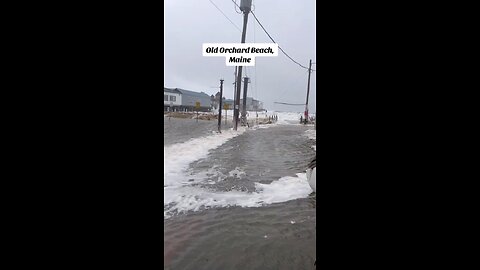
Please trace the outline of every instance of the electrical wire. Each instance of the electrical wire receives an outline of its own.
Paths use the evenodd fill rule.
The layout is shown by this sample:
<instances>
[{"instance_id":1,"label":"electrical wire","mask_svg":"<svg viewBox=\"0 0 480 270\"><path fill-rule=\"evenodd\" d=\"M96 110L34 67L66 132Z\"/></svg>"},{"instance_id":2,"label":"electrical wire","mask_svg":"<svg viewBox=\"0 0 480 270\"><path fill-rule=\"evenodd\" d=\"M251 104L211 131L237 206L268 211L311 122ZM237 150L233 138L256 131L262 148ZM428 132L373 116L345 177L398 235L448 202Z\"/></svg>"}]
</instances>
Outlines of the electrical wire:
<instances>
[{"instance_id":1,"label":"electrical wire","mask_svg":"<svg viewBox=\"0 0 480 270\"><path fill-rule=\"evenodd\" d=\"M220 8L211 1L213 0L209 0L210 2L211 3L220 11L229 22L233 25L241 32L242 32L242 30L230 20Z\"/></svg>"},{"instance_id":2,"label":"electrical wire","mask_svg":"<svg viewBox=\"0 0 480 270\"><path fill-rule=\"evenodd\" d=\"M276 104L290 105L297 106L305 106L305 104L293 104L289 103L277 102L273 102Z\"/></svg>"},{"instance_id":3,"label":"electrical wire","mask_svg":"<svg viewBox=\"0 0 480 270\"><path fill-rule=\"evenodd\" d=\"M255 19L260 25L265 32L272 41L273 42L277 44L274 40L266 30L260 22L254 13L252 9L250 12L251 12ZM278 48L291 60L295 63L299 65L299 66L303 68L308 69L308 68L302 65L289 56L278 44ZM232 0L236 6L240 8L236 2L237 1ZM317 71L313 69L312 69L312 71Z\"/></svg>"},{"instance_id":4,"label":"electrical wire","mask_svg":"<svg viewBox=\"0 0 480 270\"><path fill-rule=\"evenodd\" d=\"M250 11L254 17L255 19L265 32L270 39L275 43L278 44L271 36L263 26L256 16L252 11ZM291 57L278 45L278 47L288 58L301 67L308 70L309 68L306 67L302 65L296 61ZM314 70L312 69L312 71L316 71Z\"/></svg>"},{"instance_id":5,"label":"electrical wire","mask_svg":"<svg viewBox=\"0 0 480 270\"><path fill-rule=\"evenodd\" d=\"M234 8L236 13L241 14L242 12L241 11L239 12L237 11L236 7L237 7L238 7L240 8L237 3L236 2L236 0L235 1L233 0L232 1L235 5L235 7Z\"/></svg>"},{"instance_id":6,"label":"electrical wire","mask_svg":"<svg viewBox=\"0 0 480 270\"><path fill-rule=\"evenodd\" d=\"M250 10L255 19L267 35L272 41L273 42L277 44L279 49L292 61L301 67L305 69L307 69L307 74L309 70L312 72L317 70L307 68L296 61L285 52L271 36L264 27L258 19L254 13L253 10ZM255 66L255 85L256 85L257 82L256 81L257 76L256 75L256 64ZM236 7L240 8L236 2L237 1L232 0ZM255 20L254 22L254 43L255 41ZM290 104L293 105L306 105L304 104ZM273 102L276 103L281 104L283 103ZM255 86L255 92L257 87ZM284 105L290 105L288 104L284 103L286 104ZM237 11L236 9L235 7L235 11ZM313 63L311 64L315 64L317 63Z\"/></svg>"}]
</instances>

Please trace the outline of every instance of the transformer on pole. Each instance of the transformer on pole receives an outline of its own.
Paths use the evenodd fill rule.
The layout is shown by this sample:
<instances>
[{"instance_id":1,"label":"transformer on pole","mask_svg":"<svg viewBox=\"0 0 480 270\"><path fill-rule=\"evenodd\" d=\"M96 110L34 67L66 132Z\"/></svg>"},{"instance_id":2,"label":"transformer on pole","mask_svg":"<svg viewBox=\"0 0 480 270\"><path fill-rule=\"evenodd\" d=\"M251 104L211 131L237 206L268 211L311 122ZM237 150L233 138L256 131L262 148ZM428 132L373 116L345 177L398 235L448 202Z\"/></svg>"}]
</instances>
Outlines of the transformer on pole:
<instances>
[{"instance_id":1,"label":"transformer on pole","mask_svg":"<svg viewBox=\"0 0 480 270\"><path fill-rule=\"evenodd\" d=\"M251 11L252 0L241 0L240 6L240 10L245 13L246 11L247 13Z\"/></svg>"}]
</instances>

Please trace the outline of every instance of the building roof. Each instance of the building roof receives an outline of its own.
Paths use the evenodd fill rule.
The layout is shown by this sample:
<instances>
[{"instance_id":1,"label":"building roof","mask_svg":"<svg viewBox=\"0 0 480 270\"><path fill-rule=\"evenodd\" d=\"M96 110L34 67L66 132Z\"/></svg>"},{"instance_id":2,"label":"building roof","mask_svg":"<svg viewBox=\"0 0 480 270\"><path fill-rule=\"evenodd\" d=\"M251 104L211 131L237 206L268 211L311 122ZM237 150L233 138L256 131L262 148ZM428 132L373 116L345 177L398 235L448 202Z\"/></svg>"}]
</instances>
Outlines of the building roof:
<instances>
[{"instance_id":1,"label":"building roof","mask_svg":"<svg viewBox=\"0 0 480 270\"><path fill-rule=\"evenodd\" d=\"M200 93L179 88L175 88L175 90L179 91L182 94L193 96L200 97L205 97L210 98L210 95L207 94L203 92Z\"/></svg>"},{"instance_id":2,"label":"building roof","mask_svg":"<svg viewBox=\"0 0 480 270\"><path fill-rule=\"evenodd\" d=\"M249 101L260 101L258 100L257 100L252 97L247 97L246 100ZM243 101L243 98L239 99L242 101Z\"/></svg>"},{"instance_id":3,"label":"building roof","mask_svg":"<svg viewBox=\"0 0 480 270\"><path fill-rule=\"evenodd\" d=\"M170 88L168 88L164 87L164 92L174 93L179 94L181 94L181 92L176 89Z\"/></svg>"}]
</instances>

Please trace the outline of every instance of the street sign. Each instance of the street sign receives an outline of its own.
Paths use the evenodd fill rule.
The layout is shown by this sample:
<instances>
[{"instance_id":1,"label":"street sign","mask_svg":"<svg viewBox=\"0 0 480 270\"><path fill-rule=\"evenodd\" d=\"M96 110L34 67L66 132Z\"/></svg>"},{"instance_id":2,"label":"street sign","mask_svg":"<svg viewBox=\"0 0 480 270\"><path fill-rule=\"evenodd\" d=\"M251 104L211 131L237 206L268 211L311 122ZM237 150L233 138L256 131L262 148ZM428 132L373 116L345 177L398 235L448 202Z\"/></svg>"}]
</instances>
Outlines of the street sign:
<instances>
[{"instance_id":1,"label":"street sign","mask_svg":"<svg viewBox=\"0 0 480 270\"><path fill-rule=\"evenodd\" d=\"M229 104L225 103L227 104L224 104L223 109L228 110L229 108Z\"/></svg>"},{"instance_id":2,"label":"street sign","mask_svg":"<svg viewBox=\"0 0 480 270\"><path fill-rule=\"evenodd\" d=\"M195 106L198 110L200 107L200 102L196 101L198 102L195 102Z\"/></svg>"}]
</instances>

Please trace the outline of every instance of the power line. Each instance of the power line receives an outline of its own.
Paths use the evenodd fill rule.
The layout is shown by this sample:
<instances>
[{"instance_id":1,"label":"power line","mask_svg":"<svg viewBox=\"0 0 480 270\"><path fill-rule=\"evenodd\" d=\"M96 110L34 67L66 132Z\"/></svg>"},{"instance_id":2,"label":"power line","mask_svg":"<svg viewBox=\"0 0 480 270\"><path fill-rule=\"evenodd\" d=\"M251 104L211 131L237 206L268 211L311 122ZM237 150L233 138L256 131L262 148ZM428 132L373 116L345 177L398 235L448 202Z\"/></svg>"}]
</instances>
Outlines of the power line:
<instances>
[{"instance_id":1,"label":"power line","mask_svg":"<svg viewBox=\"0 0 480 270\"><path fill-rule=\"evenodd\" d=\"M306 104L293 104L289 103L277 102L273 102L276 104L290 105L297 106L303 106Z\"/></svg>"},{"instance_id":2,"label":"power line","mask_svg":"<svg viewBox=\"0 0 480 270\"><path fill-rule=\"evenodd\" d=\"M236 7L234 7L236 13L240 14L243 12L240 11L239 13L236 9ZM233 0L231 1L238 7L239 7L237 3L236 4L236 0L235 1Z\"/></svg>"},{"instance_id":3,"label":"power line","mask_svg":"<svg viewBox=\"0 0 480 270\"><path fill-rule=\"evenodd\" d=\"M224 13L217 5L210 0L209 1L225 16L225 19L226 17L228 21L229 20L231 24L235 26L240 32L242 32L239 27L232 22Z\"/></svg>"},{"instance_id":4,"label":"power line","mask_svg":"<svg viewBox=\"0 0 480 270\"><path fill-rule=\"evenodd\" d=\"M250 11L254 17L255 19L259 24L268 36L274 43L279 44L276 42L274 40L266 30L256 16L252 11ZM278 48L291 60L295 63L299 65L301 67L306 69L310 69L302 65L289 56L282 48L278 45ZM316 71L314 70L312 69L312 71Z\"/></svg>"},{"instance_id":5,"label":"power line","mask_svg":"<svg viewBox=\"0 0 480 270\"><path fill-rule=\"evenodd\" d=\"M274 41L274 40L266 30L256 16L253 11L254 10L249 11L251 12L255 19L260 25L265 32L272 41L273 42L277 44L279 49L290 59L295 63L304 68L308 70L309 68L306 67L302 65L289 56L278 44L278 43ZM240 8L236 2L237 1L232 0L232 1L236 6ZM315 71L313 68L312 71Z\"/></svg>"}]
</instances>

